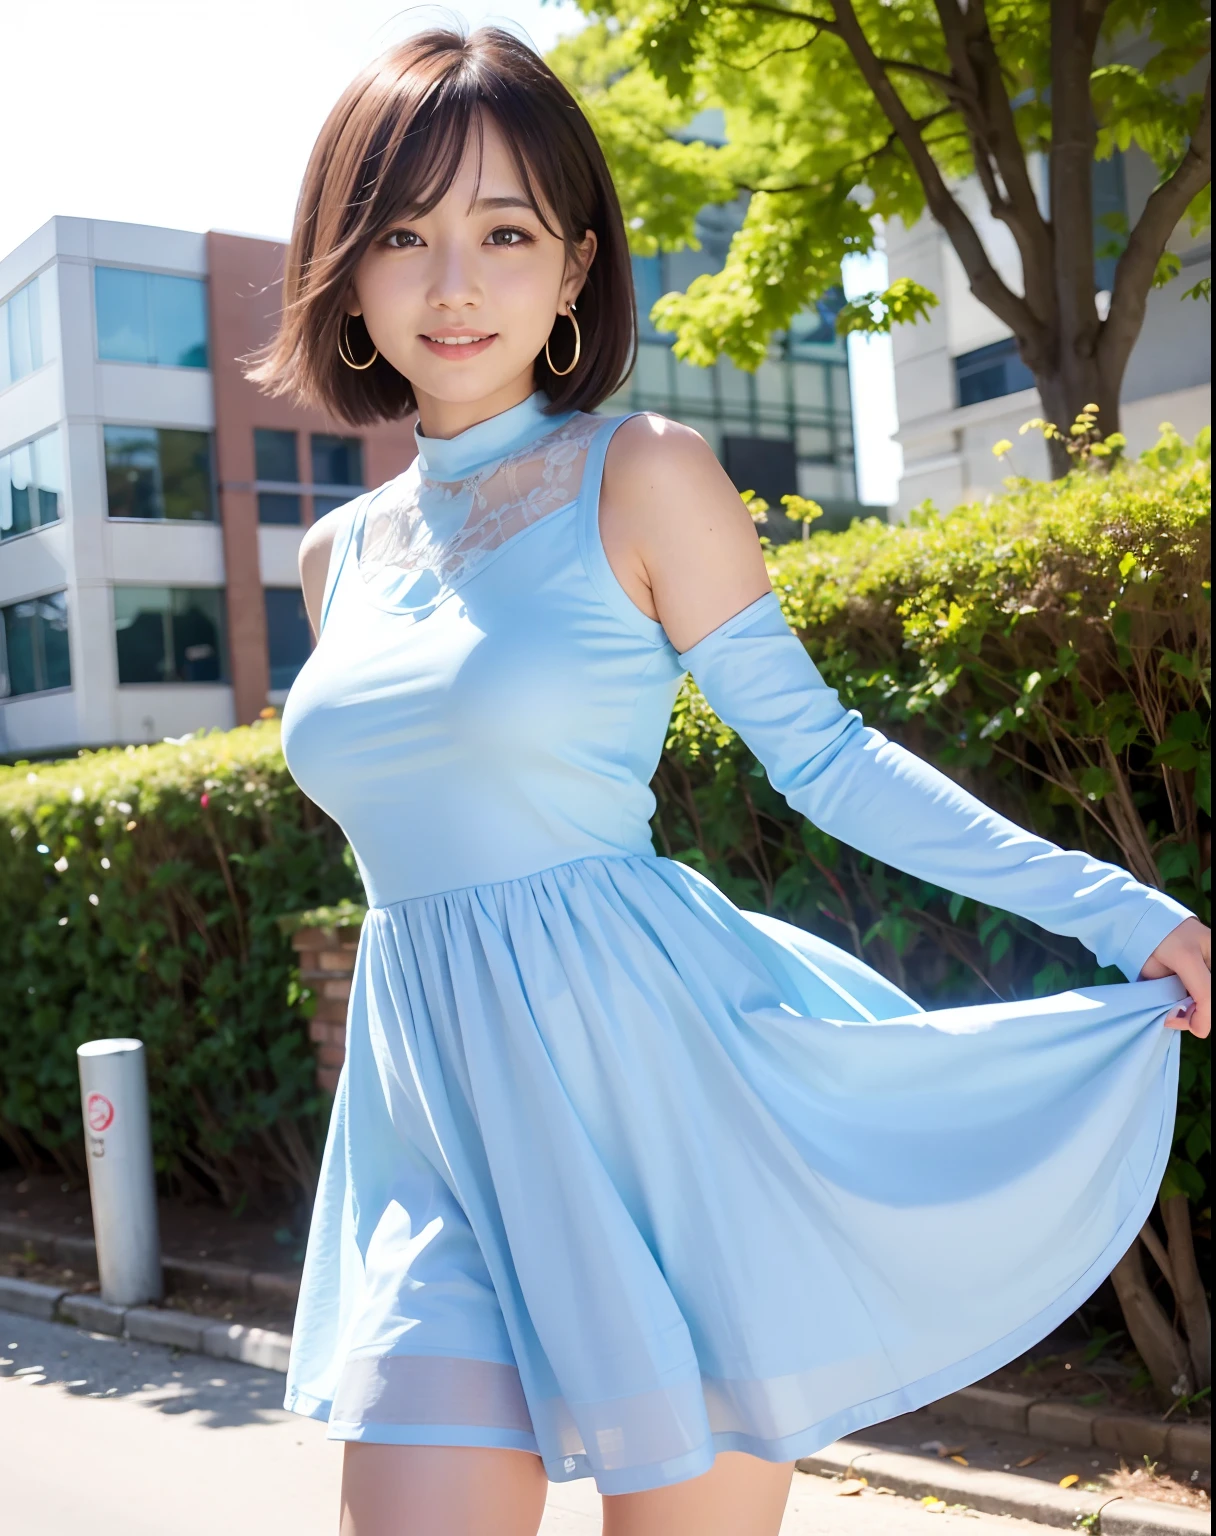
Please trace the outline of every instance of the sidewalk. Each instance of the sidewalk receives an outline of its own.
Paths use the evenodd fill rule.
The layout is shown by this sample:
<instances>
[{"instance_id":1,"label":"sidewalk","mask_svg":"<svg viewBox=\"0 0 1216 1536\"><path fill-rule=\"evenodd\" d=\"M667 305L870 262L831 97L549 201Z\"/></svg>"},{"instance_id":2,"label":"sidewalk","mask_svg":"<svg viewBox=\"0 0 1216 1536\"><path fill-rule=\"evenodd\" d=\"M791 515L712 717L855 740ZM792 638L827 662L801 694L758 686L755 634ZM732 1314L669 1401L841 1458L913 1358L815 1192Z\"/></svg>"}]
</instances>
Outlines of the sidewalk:
<instances>
[{"instance_id":1,"label":"sidewalk","mask_svg":"<svg viewBox=\"0 0 1216 1536\"><path fill-rule=\"evenodd\" d=\"M18 1316L0 1314L0 1442L5 1446L5 1474L0 1493L0 1529L18 1536L216 1536L262 1536L289 1530L293 1536L336 1536L342 1450L325 1438L325 1425L285 1413L278 1404L282 1379L265 1370L210 1360ZM833 1479L798 1473L780 1536L927 1536L954 1531L971 1536L1036 1536L1049 1528L1006 1517L927 1504L873 1488L851 1493ZM601 1536L600 1505L593 1482L588 1479L551 1487L541 1536ZM1177 1527L1123 1526L1118 1536L1184 1536ZM71 1476L64 1476L64 1447L71 1447Z\"/></svg>"}]
</instances>

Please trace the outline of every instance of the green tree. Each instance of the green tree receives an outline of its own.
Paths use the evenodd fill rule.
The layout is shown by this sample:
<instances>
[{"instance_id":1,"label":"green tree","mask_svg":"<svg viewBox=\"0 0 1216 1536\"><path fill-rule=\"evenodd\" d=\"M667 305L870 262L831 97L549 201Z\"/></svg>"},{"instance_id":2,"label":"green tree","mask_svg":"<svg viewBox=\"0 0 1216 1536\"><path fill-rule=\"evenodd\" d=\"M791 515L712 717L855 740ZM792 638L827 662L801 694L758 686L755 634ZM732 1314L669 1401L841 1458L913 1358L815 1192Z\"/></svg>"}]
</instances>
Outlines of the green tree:
<instances>
[{"instance_id":1,"label":"green tree","mask_svg":"<svg viewBox=\"0 0 1216 1536\"><path fill-rule=\"evenodd\" d=\"M838 280L842 257L874 249L878 219L915 222L926 208L948 236L977 298L1009 327L1038 386L1047 417L1066 428L1091 403L1106 434L1118 428L1120 387L1152 288L1179 274L1179 262L1166 243L1184 219L1195 234L1210 225L1210 18L1202 0L1053 0L692 0L580 0L593 24L555 49L551 61L586 101L617 178L635 250L642 255L695 243L694 219L702 205L747 198L746 214L722 269L659 301L652 317L676 336L676 354L704 366L723 353L745 369L758 366L773 334ZM1133 227L1094 230L1093 163L1134 144L1156 167L1158 182ZM938 300L924 287L904 277L844 308L840 329L879 332L919 317ZM973 177L993 218L1007 227L1021 255L1022 292L1002 276L958 189ZM1093 258L1106 247L1120 251L1108 311L1099 313ZM689 131L700 111L723 109L728 142L708 144ZM1070 467L1065 440L1049 442L1057 475ZM1047 198L1036 195L1035 156L1046 162Z\"/></svg>"}]
</instances>

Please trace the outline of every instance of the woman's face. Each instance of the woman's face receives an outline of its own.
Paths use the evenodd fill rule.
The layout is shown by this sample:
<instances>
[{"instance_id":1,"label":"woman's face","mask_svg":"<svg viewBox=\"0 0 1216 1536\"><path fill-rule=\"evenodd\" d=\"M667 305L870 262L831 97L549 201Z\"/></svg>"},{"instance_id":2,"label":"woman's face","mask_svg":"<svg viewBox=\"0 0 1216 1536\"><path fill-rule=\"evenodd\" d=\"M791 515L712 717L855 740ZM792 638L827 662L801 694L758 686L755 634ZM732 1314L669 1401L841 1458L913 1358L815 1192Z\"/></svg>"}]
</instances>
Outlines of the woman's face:
<instances>
[{"instance_id":1,"label":"woman's face","mask_svg":"<svg viewBox=\"0 0 1216 1536\"><path fill-rule=\"evenodd\" d=\"M456 178L438 205L423 217L401 216L377 236L355 269L347 310L362 315L377 349L413 385L423 433L445 438L521 401L533 392L533 364L569 301L576 300L595 250L595 234L588 230L573 262L568 261L562 240L548 231L532 209L497 125L486 115L479 177L477 139L471 134ZM573 331L563 322L553 343L554 360L562 367L572 354ZM558 221L544 209L554 228Z\"/></svg>"}]
</instances>

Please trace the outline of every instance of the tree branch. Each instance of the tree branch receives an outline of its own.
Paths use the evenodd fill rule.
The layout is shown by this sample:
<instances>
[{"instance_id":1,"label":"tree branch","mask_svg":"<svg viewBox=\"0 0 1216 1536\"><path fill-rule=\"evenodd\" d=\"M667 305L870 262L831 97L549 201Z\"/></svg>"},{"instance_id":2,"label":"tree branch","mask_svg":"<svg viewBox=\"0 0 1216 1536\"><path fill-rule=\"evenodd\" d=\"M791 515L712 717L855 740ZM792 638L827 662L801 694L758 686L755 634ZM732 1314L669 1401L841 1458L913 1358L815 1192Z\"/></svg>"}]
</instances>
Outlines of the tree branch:
<instances>
[{"instance_id":1,"label":"tree branch","mask_svg":"<svg viewBox=\"0 0 1216 1536\"><path fill-rule=\"evenodd\" d=\"M1142 325L1148 295L1159 258L1190 202L1211 179L1211 75L1209 67L1203 102L1187 151L1173 173L1152 192L1117 265L1109 312L1099 340L1099 361L1104 370L1110 368L1120 379Z\"/></svg>"},{"instance_id":2,"label":"tree branch","mask_svg":"<svg viewBox=\"0 0 1216 1536\"><path fill-rule=\"evenodd\" d=\"M940 171L915 122L869 44L850 0L833 0L837 32L851 52L860 71L902 143L922 183L930 211L949 238L962 263L975 297L1008 325L1032 356L1046 352L1047 336L1040 321L1025 301L1008 287L994 267L972 222L946 186Z\"/></svg>"},{"instance_id":3,"label":"tree branch","mask_svg":"<svg viewBox=\"0 0 1216 1536\"><path fill-rule=\"evenodd\" d=\"M724 5L722 9L740 13L749 13L767 15L775 19L801 21L827 33L839 35L837 26L834 20L765 3L761 0L743 0L739 3Z\"/></svg>"},{"instance_id":4,"label":"tree branch","mask_svg":"<svg viewBox=\"0 0 1216 1536\"><path fill-rule=\"evenodd\" d=\"M986 14L984 0L971 0L964 11L957 0L935 0L953 70L965 88L964 117L973 138L973 156L993 215L1005 222L1016 240L1023 265L1023 288L1028 305L1045 324L1053 324L1055 307L1052 277L1052 246L1050 230L1040 210ZM1003 188L1003 194L994 179L999 174Z\"/></svg>"},{"instance_id":5,"label":"tree branch","mask_svg":"<svg viewBox=\"0 0 1216 1536\"><path fill-rule=\"evenodd\" d=\"M893 129L880 146L864 155L837 168L833 173L833 180L838 181L842 175L863 171L872 165L899 141L898 133ZM779 187L760 186L737 181L736 186L739 191L750 193L783 194L819 192L824 191L824 183L789 184ZM914 121L918 130L922 130L941 118L952 115L952 109L944 108Z\"/></svg>"}]
</instances>

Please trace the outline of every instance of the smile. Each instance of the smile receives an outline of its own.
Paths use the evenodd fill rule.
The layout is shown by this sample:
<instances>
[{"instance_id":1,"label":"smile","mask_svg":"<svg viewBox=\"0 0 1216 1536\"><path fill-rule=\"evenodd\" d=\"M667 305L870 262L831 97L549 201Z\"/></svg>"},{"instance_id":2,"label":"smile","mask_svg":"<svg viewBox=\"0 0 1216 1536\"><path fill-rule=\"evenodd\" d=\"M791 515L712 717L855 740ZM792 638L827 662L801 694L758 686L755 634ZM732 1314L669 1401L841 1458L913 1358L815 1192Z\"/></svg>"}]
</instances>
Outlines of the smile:
<instances>
[{"instance_id":1,"label":"smile","mask_svg":"<svg viewBox=\"0 0 1216 1536\"><path fill-rule=\"evenodd\" d=\"M435 356L442 356L449 360L465 360L479 355L497 340L497 333L475 333L428 335L424 333L420 337L421 343Z\"/></svg>"}]
</instances>

